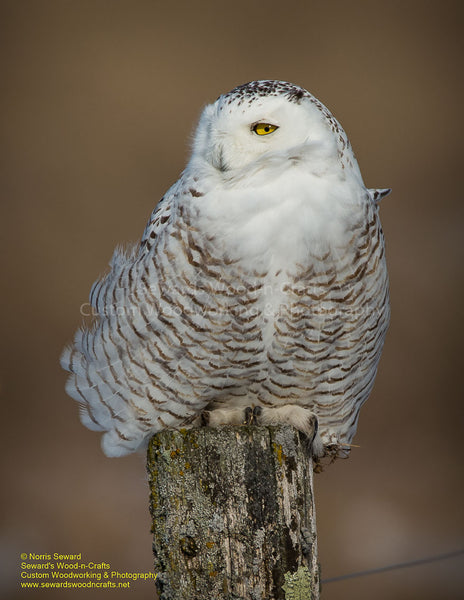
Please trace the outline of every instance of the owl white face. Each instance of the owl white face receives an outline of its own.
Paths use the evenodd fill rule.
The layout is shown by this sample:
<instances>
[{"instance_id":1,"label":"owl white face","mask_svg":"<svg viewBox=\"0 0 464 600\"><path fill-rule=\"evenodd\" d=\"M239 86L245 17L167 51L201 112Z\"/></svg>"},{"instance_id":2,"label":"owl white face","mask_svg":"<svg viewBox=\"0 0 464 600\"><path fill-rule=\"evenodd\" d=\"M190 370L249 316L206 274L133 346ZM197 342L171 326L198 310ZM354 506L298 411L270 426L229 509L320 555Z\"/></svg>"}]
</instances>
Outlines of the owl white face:
<instances>
[{"instance_id":1,"label":"owl white face","mask_svg":"<svg viewBox=\"0 0 464 600\"><path fill-rule=\"evenodd\" d=\"M330 121L326 116L331 114L306 91L293 85L280 82L255 82L233 90L205 108L196 134L194 152L220 171L225 172L242 168L259 159L264 163L266 158L273 159L273 165L278 157L287 160L292 156L307 156L308 160L338 158L340 150L338 146L339 140L333 129L335 120ZM255 88L261 84L262 88Z\"/></svg>"}]
</instances>

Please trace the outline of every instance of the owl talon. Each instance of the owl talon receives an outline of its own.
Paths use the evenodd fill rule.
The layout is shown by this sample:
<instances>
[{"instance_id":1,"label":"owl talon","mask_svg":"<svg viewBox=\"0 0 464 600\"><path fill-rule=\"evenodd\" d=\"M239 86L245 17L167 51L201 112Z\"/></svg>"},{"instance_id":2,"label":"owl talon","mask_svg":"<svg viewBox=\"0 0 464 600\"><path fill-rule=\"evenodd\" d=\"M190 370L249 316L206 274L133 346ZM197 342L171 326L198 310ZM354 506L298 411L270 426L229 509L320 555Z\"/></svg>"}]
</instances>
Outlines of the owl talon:
<instances>
[{"instance_id":1,"label":"owl talon","mask_svg":"<svg viewBox=\"0 0 464 600\"><path fill-rule=\"evenodd\" d=\"M312 435L310 435L306 434L308 438L311 448L318 432L319 427L318 418L314 414L308 418L308 422L309 430L312 430Z\"/></svg>"},{"instance_id":2,"label":"owl talon","mask_svg":"<svg viewBox=\"0 0 464 600\"><path fill-rule=\"evenodd\" d=\"M248 407L245 408L245 416L243 424L246 425L259 425L259 418L262 412L262 408L259 406L255 406L254 408Z\"/></svg>"},{"instance_id":3,"label":"owl talon","mask_svg":"<svg viewBox=\"0 0 464 600\"><path fill-rule=\"evenodd\" d=\"M210 411L205 410L201 412L200 418L201 422L201 426L209 426L210 420Z\"/></svg>"},{"instance_id":4,"label":"owl talon","mask_svg":"<svg viewBox=\"0 0 464 600\"><path fill-rule=\"evenodd\" d=\"M243 425L251 425L253 424L254 416L253 409L250 407L246 407L244 412L245 414Z\"/></svg>"},{"instance_id":5,"label":"owl talon","mask_svg":"<svg viewBox=\"0 0 464 600\"><path fill-rule=\"evenodd\" d=\"M255 406L253 409L253 423L257 425L259 424L259 419L262 413L262 407L260 406Z\"/></svg>"},{"instance_id":6,"label":"owl talon","mask_svg":"<svg viewBox=\"0 0 464 600\"><path fill-rule=\"evenodd\" d=\"M313 458L317 459L324 455L324 446L320 436L318 432L319 428L319 423L318 419L316 415L312 415L308 420L308 424L312 429L312 435L305 432L308 440L309 447Z\"/></svg>"}]
</instances>

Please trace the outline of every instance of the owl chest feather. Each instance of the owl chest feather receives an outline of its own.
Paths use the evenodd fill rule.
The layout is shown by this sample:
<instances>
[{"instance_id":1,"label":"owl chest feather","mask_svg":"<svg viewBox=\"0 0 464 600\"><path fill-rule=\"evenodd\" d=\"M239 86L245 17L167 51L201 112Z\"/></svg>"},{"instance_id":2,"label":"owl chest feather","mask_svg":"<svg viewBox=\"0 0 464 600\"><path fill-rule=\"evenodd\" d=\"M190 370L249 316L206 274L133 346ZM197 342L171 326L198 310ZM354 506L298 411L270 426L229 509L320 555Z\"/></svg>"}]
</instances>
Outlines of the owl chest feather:
<instances>
[{"instance_id":1,"label":"owl chest feather","mask_svg":"<svg viewBox=\"0 0 464 600\"><path fill-rule=\"evenodd\" d=\"M178 329L184 334L186 353L177 364L185 375L199 377L206 397L242 403L252 395L260 402L308 401L324 403L331 393L345 397L353 379L363 369L369 376L379 351L377 337L363 341L363 332L375 331L377 310L383 299L386 277L383 273L383 242L375 208L366 202L345 220L346 208L342 206L339 215L331 221L320 216L316 225L310 220L316 208L303 209L295 200L293 208L302 209L291 217L291 227L286 226L281 214L262 214L262 228L242 228L233 238L225 226L221 237L206 219L207 228L192 214L186 217L184 228L169 237L165 257L178 257L174 270L179 283L173 289L171 275L168 296L179 308ZM195 348L194 356L188 349L189 345Z\"/></svg>"}]
</instances>

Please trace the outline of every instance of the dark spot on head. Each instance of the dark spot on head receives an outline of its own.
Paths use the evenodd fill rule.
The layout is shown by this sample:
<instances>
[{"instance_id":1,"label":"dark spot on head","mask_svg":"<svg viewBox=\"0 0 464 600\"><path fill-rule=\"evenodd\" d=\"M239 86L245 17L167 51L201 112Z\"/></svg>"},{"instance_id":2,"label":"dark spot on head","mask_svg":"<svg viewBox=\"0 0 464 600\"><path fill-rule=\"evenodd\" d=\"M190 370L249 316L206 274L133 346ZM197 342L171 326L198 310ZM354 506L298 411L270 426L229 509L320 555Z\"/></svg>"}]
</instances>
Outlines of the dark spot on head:
<instances>
[{"instance_id":1,"label":"dark spot on head","mask_svg":"<svg viewBox=\"0 0 464 600\"><path fill-rule=\"evenodd\" d=\"M246 97L250 103L259 97L272 96L284 96L291 102L299 103L303 97L312 98L311 94L302 88L293 84L287 82L272 80L257 81L249 82L235 88L226 94L220 97L228 104L232 102L238 102L239 106Z\"/></svg>"},{"instance_id":2,"label":"dark spot on head","mask_svg":"<svg viewBox=\"0 0 464 600\"><path fill-rule=\"evenodd\" d=\"M301 99L305 96L305 92L303 89L299 88L299 89L292 90L288 95L289 100L299 103Z\"/></svg>"},{"instance_id":3,"label":"dark spot on head","mask_svg":"<svg viewBox=\"0 0 464 600\"><path fill-rule=\"evenodd\" d=\"M202 197L204 194L193 188L190 188L189 190L190 194L194 197Z\"/></svg>"}]
</instances>

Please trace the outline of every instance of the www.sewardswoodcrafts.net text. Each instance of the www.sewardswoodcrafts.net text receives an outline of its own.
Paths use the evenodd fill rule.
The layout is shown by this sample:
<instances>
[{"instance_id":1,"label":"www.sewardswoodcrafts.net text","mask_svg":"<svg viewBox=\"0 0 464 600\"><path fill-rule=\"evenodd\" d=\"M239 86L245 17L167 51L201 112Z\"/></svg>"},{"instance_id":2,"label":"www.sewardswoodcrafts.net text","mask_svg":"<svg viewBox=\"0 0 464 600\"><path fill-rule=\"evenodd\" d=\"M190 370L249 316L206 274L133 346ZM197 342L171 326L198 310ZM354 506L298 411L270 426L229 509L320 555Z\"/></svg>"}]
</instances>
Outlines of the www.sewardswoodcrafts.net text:
<instances>
[{"instance_id":1,"label":"www.sewardswoodcrafts.net text","mask_svg":"<svg viewBox=\"0 0 464 600\"><path fill-rule=\"evenodd\" d=\"M132 583L139 581L156 581L157 574L150 572L132 572L113 569L108 561L86 560L82 558L82 553L71 554L53 553L30 553L21 553L20 572L20 585L22 589L68 588L89 589L87 588L129 589Z\"/></svg>"}]
</instances>

